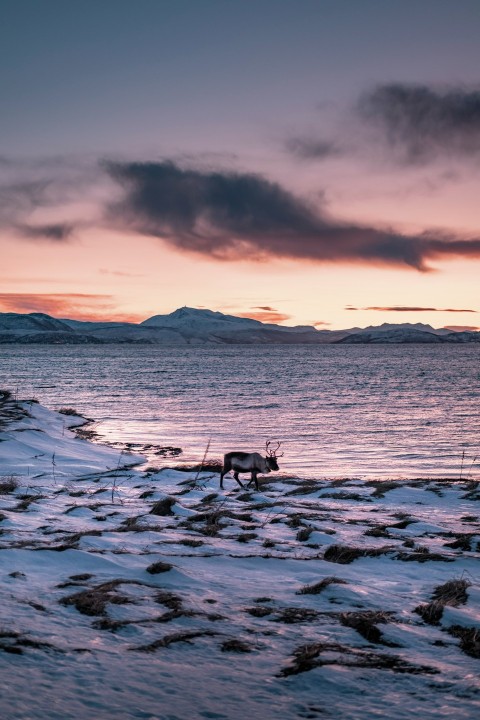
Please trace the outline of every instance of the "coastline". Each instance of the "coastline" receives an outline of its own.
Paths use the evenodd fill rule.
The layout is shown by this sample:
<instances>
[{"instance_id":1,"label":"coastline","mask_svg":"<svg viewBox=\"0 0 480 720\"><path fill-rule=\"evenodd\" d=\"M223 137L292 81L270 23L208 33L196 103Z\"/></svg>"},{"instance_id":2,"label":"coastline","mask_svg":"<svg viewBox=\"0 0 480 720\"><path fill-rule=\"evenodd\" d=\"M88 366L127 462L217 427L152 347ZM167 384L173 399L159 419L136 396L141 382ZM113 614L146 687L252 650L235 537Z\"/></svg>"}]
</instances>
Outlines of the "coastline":
<instances>
[{"instance_id":1,"label":"coastline","mask_svg":"<svg viewBox=\"0 0 480 720\"><path fill-rule=\"evenodd\" d=\"M439 353L437 346L394 347L326 346L325 350L291 348L281 353L276 348L250 349L240 352L223 348L158 352L155 348L115 346L69 350L62 346L12 349L1 353L3 384L28 396L34 396L49 408L72 407L96 421L93 426L106 441L132 443L136 453L145 445L183 449L178 461L194 465L202 456L209 438L213 438L209 452L218 459L228 450L263 451L267 439L279 439L286 451L280 470L310 478L372 478L459 477L463 450L471 458L478 454L478 346L453 346ZM151 456L151 465L170 464Z\"/></svg>"}]
</instances>

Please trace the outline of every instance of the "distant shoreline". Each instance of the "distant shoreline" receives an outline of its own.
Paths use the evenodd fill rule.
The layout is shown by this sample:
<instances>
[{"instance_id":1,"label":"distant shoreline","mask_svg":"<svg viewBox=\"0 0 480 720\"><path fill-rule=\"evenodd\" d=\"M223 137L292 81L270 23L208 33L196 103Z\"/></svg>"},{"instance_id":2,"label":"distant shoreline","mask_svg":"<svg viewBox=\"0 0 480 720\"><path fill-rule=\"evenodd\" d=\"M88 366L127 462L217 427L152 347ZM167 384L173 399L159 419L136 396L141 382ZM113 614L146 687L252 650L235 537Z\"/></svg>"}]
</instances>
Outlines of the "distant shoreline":
<instances>
[{"instance_id":1,"label":"distant shoreline","mask_svg":"<svg viewBox=\"0 0 480 720\"><path fill-rule=\"evenodd\" d=\"M364 328L357 327L339 330L318 329L313 326L287 326L270 323L264 323L254 319L234 316L208 310L184 307L166 315L158 315L139 323L59 319L43 313L0 313L0 344L100 345L113 343L170 346L235 345L306 345L345 344L461 344L480 343L480 332L470 329L435 328L421 323L386 324Z\"/></svg>"}]
</instances>

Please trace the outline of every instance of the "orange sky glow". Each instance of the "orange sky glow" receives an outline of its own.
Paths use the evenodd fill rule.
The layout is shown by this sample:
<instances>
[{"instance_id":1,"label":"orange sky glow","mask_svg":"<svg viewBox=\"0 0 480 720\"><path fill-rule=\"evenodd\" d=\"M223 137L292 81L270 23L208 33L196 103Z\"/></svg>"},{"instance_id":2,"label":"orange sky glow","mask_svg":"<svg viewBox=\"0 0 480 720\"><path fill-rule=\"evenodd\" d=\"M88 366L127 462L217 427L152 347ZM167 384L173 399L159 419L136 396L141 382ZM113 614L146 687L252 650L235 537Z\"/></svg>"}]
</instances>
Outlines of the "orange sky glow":
<instances>
[{"instance_id":1,"label":"orange sky glow","mask_svg":"<svg viewBox=\"0 0 480 720\"><path fill-rule=\"evenodd\" d=\"M480 46L477 41L478 7L472 2L423 4L413 13L401 3L365 5L360 14L357 2L319 4L300 0L301 13L295 3L275 3L275 24L268 1L253 14L248 3L227 3L220 13L217 3L193 4L185 14L174 3L164 25L164 3L153 3L145 13L117 8L119 21L113 28L107 3L98 5L91 16L68 4L23 14L12 3L10 29L2 40L6 61L0 69L5 88L0 151L0 312L40 312L74 319L136 322L187 305L275 323L335 329L417 321L439 327L480 327L478 283L480 244L478 162L480 155ZM30 43L21 42L28 28Z\"/></svg>"}]
</instances>

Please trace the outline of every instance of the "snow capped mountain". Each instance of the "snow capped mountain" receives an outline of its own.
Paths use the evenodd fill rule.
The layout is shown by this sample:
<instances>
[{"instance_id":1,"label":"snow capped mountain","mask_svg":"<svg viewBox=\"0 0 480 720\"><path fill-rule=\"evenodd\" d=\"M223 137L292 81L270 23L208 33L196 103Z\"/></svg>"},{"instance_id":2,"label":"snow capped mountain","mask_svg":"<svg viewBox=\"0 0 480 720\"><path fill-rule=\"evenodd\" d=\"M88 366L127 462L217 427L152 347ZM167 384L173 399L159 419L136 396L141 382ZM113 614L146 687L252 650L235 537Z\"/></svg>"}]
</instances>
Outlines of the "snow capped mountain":
<instances>
[{"instance_id":1,"label":"snow capped mountain","mask_svg":"<svg viewBox=\"0 0 480 720\"><path fill-rule=\"evenodd\" d=\"M386 323L380 326L337 331L319 330L312 326L301 326L291 327L261 322L255 319L239 317L205 309L182 307L169 314L152 316L140 324L116 322L95 322L64 319L57 319L42 313L0 313L0 343L32 343L63 344L106 343L142 343L164 345L239 344L322 344L343 343L347 344L414 343L461 343L480 342L480 333L471 331L455 332L444 329L436 329L421 323L397 325Z\"/></svg>"},{"instance_id":2,"label":"snow capped mountain","mask_svg":"<svg viewBox=\"0 0 480 720\"><path fill-rule=\"evenodd\" d=\"M183 307L167 315L160 315L154 316L141 323L141 327L155 328L159 330L171 329L177 331L185 340L188 336L188 342L208 342L230 344L252 344L256 343L273 344L325 343L325 336L312 326L301 326L291 327L261 322L254 319L234 316L211 310ZM334 340L333 335L328 341Z\"/></svg>"},{"instance_id":3,"label":"snow capped mountain","mask_svg":"<svg viewBox=\"0 0 480 720\"><path fill-rule=\"evenodd\" d=\"M44 332L46 331L71 333L73 331L66 322L54 318L43 313L17 314L19 313L0 313L0 332L4 331L22 334Z\"/></svg>"},{"instance_id":4,"label":"snow capped mountain","mask_svg":"<svg viewBox=\"0 0 480 720\"><path fill-rule=\"evenodd\" d=\"M392 331L400 329L428 332L440 335L445 335L450 333L451 331L445 328L435 329L431 325L417 322L419 323L404 323L398 324L388 323L384 323L378 326L368 326L363 329L356 328L351 330L357 332L382 331Z\"/></svg>"},{"instance_id":5,"label":"snow capped mountain","mask_svg":"<svg viewBox=\"0 0 480 720\"><path fill-rule=\"evenodd\" d=\"M424 343L435 344L447 342L447 340L433 332L428 332L414 328L399 327L395 327L387 329L366 329L360 332L348 335L338 342L342 344L372 344L415 343Z\"/></svg>"},{"instance_id":6,"label":"snow capped mountain","mask_svg":"<svg viewBox=\"0 0 480 720\"><path fill-rule=\"evenodd\" d=\"M258 327L265 327L262 323L254 319L237 317L205 309L199 309L191 308L184 306L167 315L156 315L142 322L140 326L155 327L164 327L180 329L190 329L200 333L204 329L208 331L215 330Z\"/></svg>"}]
</instances>

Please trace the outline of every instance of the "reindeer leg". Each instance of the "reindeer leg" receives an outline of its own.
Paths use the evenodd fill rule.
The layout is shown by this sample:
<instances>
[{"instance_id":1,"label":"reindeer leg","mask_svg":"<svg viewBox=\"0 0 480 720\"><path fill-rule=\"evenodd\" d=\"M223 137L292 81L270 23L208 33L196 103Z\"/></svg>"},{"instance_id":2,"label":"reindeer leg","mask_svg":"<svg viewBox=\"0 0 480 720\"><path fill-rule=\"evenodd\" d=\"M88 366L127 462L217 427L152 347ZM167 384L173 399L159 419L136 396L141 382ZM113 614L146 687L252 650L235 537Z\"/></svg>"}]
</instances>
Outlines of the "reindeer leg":
<instances>
[{"instance_id":1,"label":"reindeer leg","mask_svg":"<svg viewBox=\"0 0 480 720\"><path fill-rule=\"evenodd\" d=\"M240 486L242 488L244 488L244 486L240 480L239 478L239 474L238 472L234 472L234 478Z\"/></svg>"},{"instance_id":2,"label":"reindeer leg","mask_svg":"<svg viewBox=\"0 0 480 720\"><path fill-rule=\"evenodd\" d=\"M256 489L259 490L259 486L257 478L257 471L252 471L250 480L249 481L246 487L247 487L247 489L251 486L254 481L255 483Z\"/></svg>"}]
</instances>

